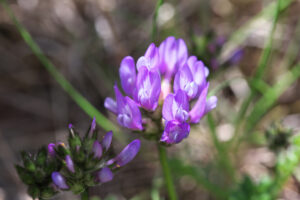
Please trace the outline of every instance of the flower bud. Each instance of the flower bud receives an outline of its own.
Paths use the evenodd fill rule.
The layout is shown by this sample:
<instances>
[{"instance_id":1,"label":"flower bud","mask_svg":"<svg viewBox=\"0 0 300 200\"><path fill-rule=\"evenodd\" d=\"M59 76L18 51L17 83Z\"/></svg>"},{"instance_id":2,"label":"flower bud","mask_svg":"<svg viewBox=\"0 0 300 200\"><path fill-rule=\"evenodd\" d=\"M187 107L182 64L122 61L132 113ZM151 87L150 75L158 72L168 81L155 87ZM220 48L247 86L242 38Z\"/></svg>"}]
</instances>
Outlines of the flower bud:
<instances>
[{"instance_id":1,"label":"flower bud","mask_svg":"<svg viewBox=\"0 0 300 200\"><path fill-rule=\"evenodd\" d=\"M73 161L70 156L71 155L67 155L65 159L66 165L69 171L72 171L70 172L75 173L75 170Z\"/></svg>"},{"instance_id":2,"label":"flower bud","mask_svg":"<svg viewBox=\"0 0 300 200\"><path fill-rule=\"evenodd\" d=\"M114 132L110 131L108 132L107 132L102 141L102 145L104 150L107 151L109 148L111 144L112 140L113 133Z\"/></svg>"},{"instance_id":3,"label":"flower bud","mask_svg":"<svg viewBox=\"0 0 300 200\"><path fill-rule=\"evenodd\" d=\"M92 151L94 155L94 158L99 159L101 158L102 154L102 148L99 142L97 141L95 141L93 145Z\"/></svg>"},{"instance_id":4,"label":"flower bud","mask_svg":"<svg viewBox=\"0 0 300 200\"><path fill-rule=\"evenodd\" d=\"M53 172L51 176L52 178L53 183L59 188L62 189L68 189L69 187L66 183L65 178L58 172Z\"/></svg>"},{"instance_id":5,"label":"flower bud","mask_svg":"<svg viewBox=\"0 0 300 200\"><path fill-rule=\"evenodd\" d=\"M113 174L111 170L107 167L105 167L101 169L97 174L97 180L98 178L99 182L104 183L108 182L112 180L114 175Z\"/></svg>"},{"instance_id":6,"label":"flower bud","mask_svg":"<svg viewBox=\"0 0 300 200\"><path fill-rule=\"evenodd\" d=\"M55 155L55 151L54 147L55 149L55 144L54 143L50 143L48 146L48 154L52 157L56 156Z\"/></svg>"},{"instance_id":7,"label":"flower bud","mask_svg":"<svg viewBox=\"0 0 300 200\"><path fill-rule=\"evenodd\" d=\"M136 139L126 146L122 151L117 157L113 159L117 167L120 167L125 165L131 161L137 154L139 152L140 146L140 140L138 139Z\"/></svg>"}]
</instances>

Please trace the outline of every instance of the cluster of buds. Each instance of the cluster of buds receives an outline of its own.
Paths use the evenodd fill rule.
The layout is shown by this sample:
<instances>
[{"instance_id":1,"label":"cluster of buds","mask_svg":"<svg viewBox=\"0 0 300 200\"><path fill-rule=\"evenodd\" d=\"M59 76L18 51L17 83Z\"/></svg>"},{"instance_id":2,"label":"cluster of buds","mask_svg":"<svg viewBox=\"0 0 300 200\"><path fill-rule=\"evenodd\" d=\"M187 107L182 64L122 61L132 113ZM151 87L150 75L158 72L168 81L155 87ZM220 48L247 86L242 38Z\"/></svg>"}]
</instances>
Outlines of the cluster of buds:
<instances>
[{"instance_id":1,"label":"cluster of buds","mask_svg":"<svg viewBox=\"0 0 300 200\"><path fill-rule=\"evenodd\" d=\"M288 148L290 145L290 138L292 137L293 133L292 129L289 129L283 126L284 125L280 122L275 122L266 130L265 135L265 136L268 142L268 146L272 151L279 152L280 150L284 150Z\"/></svg>"},{"instance_id":2,"label":"cluster of buds","mask_svg":"<svg viewBox=\"0 0 300 200\"><path fill-rule=\"evenodd\" d=\"M132 57L128 56L122 60L119 71L122 88L127 96L124 97L117 85L114 86L115 100L111 98L106 98L104 106L113 113L117 115L117 120L119 124L125 127L138 132L144 132L143 136L148 136L150 132L156 139L165 144L174 144L180 142L189 135L191 123L198 123L206 113L216 107L217 103L217 97L213 96L208 98L207 94L209 85L207 78L209 74L209 70L203 63L194 56L189 56L186 44L183 39L177 39L174 37L168 37L157 47L154 43L150 44L144 55L139 58L136 63ZM156 127L153 132L153 123Z\"/></svg>"},{"instance_id":3,"label":"cluster of buds","mask_svg":"<svg viewBox=\"0 0 300 200\"><path fill-rule=\"evenodd\" d=\"M47 148L43 148L33 160L29 155L24 158L24 167L17 166L17 170L21 178L25 184L29 185L29 194L34 198L40 198L45 199L51 197L60 191L71 191L75 194L79 194L83 192L89 187L108 182L112 180L115 172L128 163L136 156L140 148L140 140L136 139L129 144L116 156L111 156L110 146L111 146L113 134L111 131L105 134L101 141L98 140L98 135L96 129L96 123L94 118L92 123L86 134L82 137L75 131L72 124L69 125L69 129L68 146L60 142L56 144L50 143Z\"/></svg>"},{"instance_id":4,"label":"cluster of buds","mask_svg":"<svg viewBox=\"0 0 300 200\"><path fill-rule=\"evenodd\" d=\"M56 158L49 155L46 147L42 147L37 154L33 155L27 152L21 152L23 162L23 166L15 165L16 169L20 178L28 187L28 193L33 199L37 198L42 199L46 199L50 198L56 194L57 192L53 184L51 179L51 175L53 171L59 171L61 168L61 163Z\"/></svg>"}]
</instances>

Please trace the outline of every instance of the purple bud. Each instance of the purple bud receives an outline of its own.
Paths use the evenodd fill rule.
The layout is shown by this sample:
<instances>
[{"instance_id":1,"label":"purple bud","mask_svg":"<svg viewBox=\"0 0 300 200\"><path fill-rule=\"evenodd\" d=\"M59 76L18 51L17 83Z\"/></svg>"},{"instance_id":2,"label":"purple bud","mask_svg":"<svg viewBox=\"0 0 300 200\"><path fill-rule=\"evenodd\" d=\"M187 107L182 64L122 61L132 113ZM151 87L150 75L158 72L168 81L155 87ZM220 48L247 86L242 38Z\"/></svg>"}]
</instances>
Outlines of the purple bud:
<instances>
[{"instance_id":1,"label":"purple bud","mask_svg":"<svg viewBox=\"0 0 300 200\"><path fill-rule=\"evenodd\" d=\"M93 118L89 132L89 136L91 137L96 128L96 119L94 116Z\"/></svg>"},{"instance_id":2,"label":"purple bud","mask_svg":"<svg viewBox=\"0 0 300 200\"><path fill-rule=\"evenodd\" d=\"M108 96L105 100L104 105L104 107L115 114L117 114L117 105L116 101L109 97Z\"/></svg>"},{"instance_id":3,"label":"purple bud","mask_svg":"<svg viewBox=\"0 0 300 200\"><path fill-rule=\"evenodd\" d=\"M168 121L176 120L176 121L180 122L184 122L188 119L189 105L188 98L186 94L182 90L178 90L176 94L169 94L165 100L163 106L162 115L163 113L163 118Z\"/></svg>"},{"instance_id":4,"label":"purple bud","mask_svg":"<svg viewBox=\"0 0 300 200\"><path fill-rule=\"evenodd\" d=\"M112 172L108 167L105 167L101 169L97 174L97 178L101 183L105 183L110 181L112 180L114 176Z\"/></svg>"},{"instance_id":5,"label":"purple bud","mask_svg":"<svg viewBox=\"0 0 300 200\"><path fill-rule=\"evenodd\" d=\"M95 141L93 145L92 151L94 155L94 158L99 159L101 158L102 154L102 148L99 142L97 141Z\"/></svg>"},{"instance_id":6,"label":"purple bud","mask_svg":"<svg viewBox=\"0 0 300 200\"><path fill-rule=\"evenodd\" d=\"M59 188L62 189L68 189L69 187L66 183L66 182L63 176L58 172L52 172L51 176L52 178L53 183Z\"/></svg>"},{"instance_id":7,"label":"purple bud","mask_svg":"<svg viewBox=\"0 0 300 200\"><path fill-rule=\"evenodd\" d=\"M118 116L117 119L120 125L121 125L130 129L135 130L141 130L143 129L142 124L142 118L141 113L136 102L131 99L128 97L123 97L123 96L116 85L114 87L117 103Z\"/></svg>"},{"instance_id":8,"label":"purple bud","mask_svg":"<svg viewBox=\"0 0 300 200\"><path fill-rule=\"evenodd\" d=\"M111 144L112 140L113 133L114 132L110 131L108 132L107 132L102 141L102 145L105 151L107 151L109 148Z\"/></svg>"},{"instance_id":9,"label":"purple bud","mask_svg":"<svg viewBox=\"0 0 300 200\"><path fill-rule=\"evenodd\" d=\"M48 154L52 157L56 156L55 155L55 151L54 147L55 149L55 144L54 143L50 143L48 146Z\"/></svg>"},{"instance_id":10,"label":"purple bud","mask_svg":"<svg viewBox=\"0 0 300 200\"><path fill-rule=\"evenodd\" d=\"M154 111L156 108L158 104L158 100L160 95L161 87L161 82L160 75L158 71L149 71L146 66L141 66L137 78L137 83L136 85L137 89L137 93L135 97L135 100L140 103L142 107L148 110Z\"/></svg>"},{"instance_id":11,"label":"purple bud","mask_svg":"<svg viewBox=\"0 0 300 200\"><path fill-rule=\"evenodd\" d=\"M134 60L132 57L128 56L122 60L119 70L119 71L121 82L122 87L126 94L130 96L132 96L134 92L136 83L136 72L135 67Z\"/></svg>"},{"instance_id":12,"label":"purple bud","mask_svg":"<svg viewBox=\"0 0 300 200\"><path fill-rule=\"evenodd\" d=\"M69 129L72 129L73 128L73 124L70 123L68 126Z\"/></svg>"},{"instance_id":13,"label":"purple bud","mask_svg":"<svg viewBox=\"0 0 300 200\"><path fill-rule=\"evenodd\" d=\"M160 63L160 69L161 73L166 75L166 79L167 78L173 77L171 76L176 73L178 69L182 67L185 63L188 55L187 48L187 47L183 39L180 39L176 40L176 38L172 36L167 38L161 43L159 47Z\"/></svg>"},{"instance_id":14,"label":"purple bud","mask_svg":"<svg viewBox=\"0 0 300 200\"><path fill-rule=\"evenodd\" d=\"M71 155L67 155L65 159L66 165L69 171L72 171L70 172L75 173L74 165L73 161L70 156Z\"/></svg>"},{"instance_id":15,"label":"purple bud","mask_svg":"<svg viewBox=\"0 0 300 200\"><path fill-rule=\"evenodd\" d=\"M168 121L166 124L165 129L161 137L160 141L169 144L173 144L181 142L181 141L189 135L190 130L190 126L189 124L185 122L181 123L177 121L173 120L174 121Z\"/></svg>"},{"instance_id":16,"label":"purple bud","mask_svg":"<svg viewBox=\"0 0 300 200\"><path fill-rule=\"evenodd\" d=\"M148 68L148 70L154 70L154 71L158 69L159 63L159 53L158 49L153 42L152 44L150 44L144 56L140 57L137 62L137 70L140 71L140 68L144 66Z\"/></svg>"},{"instance_id":17,"label":"purple bud","mask_svg":"<svg viewBox=\"0 0 300 200\"><path fill-rule=\"evenodd\" d=\"M115 158L114 157L114 162L118 168L125 165L131 161L137 154L139 152L140 146L140 140L138 139L136 139L126 146L119 155Z\"/></svg>"}]
</instances>

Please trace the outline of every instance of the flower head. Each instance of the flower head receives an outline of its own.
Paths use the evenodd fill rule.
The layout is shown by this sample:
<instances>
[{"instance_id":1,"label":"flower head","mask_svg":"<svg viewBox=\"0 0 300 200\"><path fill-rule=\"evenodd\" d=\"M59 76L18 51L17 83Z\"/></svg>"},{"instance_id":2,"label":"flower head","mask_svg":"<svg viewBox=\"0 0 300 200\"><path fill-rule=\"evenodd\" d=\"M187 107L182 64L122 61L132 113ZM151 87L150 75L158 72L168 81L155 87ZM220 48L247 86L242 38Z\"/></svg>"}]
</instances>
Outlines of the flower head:
<instances>
[{"instance_id":1,"label":"flower head","mask_svg":"<svg viewBox=\"0 0 300 200\"><path fill-rule=\"evenodd\" d=\"M133 130L144 132L146 137L148 129L150 134L154 135L150 131L154 123L160 130L164 130L156 137L161 142L169 144L173 144L178 143L188 136L190 131L190 123L198 123L206 113L215 108L217 104L217 97L207 97L209 84L207 80L209 71L202 61L198 60L196 56L189 57L186 44L183 39L177 39L171 35L163 41L157 48L155 44L151 43L144 55L137 60L136 66L137 70L135 68L134 58L127 56L122 60L119 72L120 72L121 84L124 91L128 96L124 97L115 84L114 88L116 97L116 101L110 98L106 98L104 106L112 112L117 115L117 119L120 125ZM116 160L110 160L110 164L116 162ZM153 123L146 123L151 120Z\"/></svg>"}]
</instances>

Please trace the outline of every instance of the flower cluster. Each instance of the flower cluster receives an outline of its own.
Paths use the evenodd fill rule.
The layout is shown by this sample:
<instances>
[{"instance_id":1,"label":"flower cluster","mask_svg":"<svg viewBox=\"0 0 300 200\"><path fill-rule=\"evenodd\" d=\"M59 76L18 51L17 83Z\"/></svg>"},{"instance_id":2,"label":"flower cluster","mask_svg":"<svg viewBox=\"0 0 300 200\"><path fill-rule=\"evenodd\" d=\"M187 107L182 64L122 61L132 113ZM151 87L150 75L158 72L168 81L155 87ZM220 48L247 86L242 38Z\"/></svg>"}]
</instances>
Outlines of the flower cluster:
<instances>
[{"instance_id":1,"label":"flower cluster","mask_svg":"<svg viewBox=\"0 0 300 200\"><path fill-rule=\"evenodd\" d=\"M60 170L62 165L57 158L49 156L46 147L42 147L36 154L32 154L28 152L22 152L21 154L22 156L23 166L17 165L15 167L20 178L24 184L28 185L28 194L34 199L38 198L41 199L46 199L50 198L56 194L57 192L52 184L51 176L51 172Z\"/></svg>"},{"instance_id":2,"label":"flower cluster","mask_svg":"<svg viewBox=\"0 0 300 200\"><path fill-rule=\"evenodd\" d=\"M36 156L30 156L29 154L23 153L24 167L16 166L19 175L23 182L29 186L28 193L34 198L49 198L56 194L60 190L67 191L71 191L75 194L79 194L86 190L89 187L108 182L112 180L116 171L131 161L137 154L140 148L140 140L136 139L129 144L115 157L111 157L110 146L111 146L113 133L111 131L105 134L102 140L99 142L96 127L95 118L89 129L82 139L74 129L72 124L69 125L69 129L68 146L61 142L55 144L51 142L48 146L48 151L46 147L42 148Z\"/></svg>"},{"instance_id":3,"label":"flower cluster","mask_svg":"<svg viewBox=\"0 0 300 200\"><path fill-rule=\"evenodd\" d=\"M168 144L174 144L180 142L189 135L191 123L198 123L205 114L217 106L217 98L214 96L207 98L209 83L206 78L209 74L208 68L204 66L203 62L199 60L194 56L189 56L186 44L183 39L177 39L174 37L168 37L157 47L154 43L150 44L144 55L138 59L136 63L132 57L128 56L122 60L119 71L122 88L126 95L122 94L117 85L114 86L115 100L108 97L105 101L105 107L112 112L117 115L117 120L120 125L135 131L145 131L145 127L148 123L147 118L154 119L157 112L161 112L159 120L155 120L157 126L164 126L158 130L162 130L158 137L161 142Z\"/></svg>"}]
</instances>

